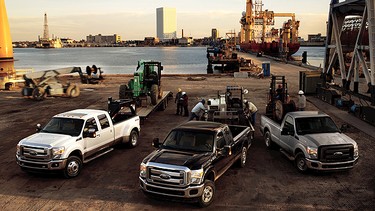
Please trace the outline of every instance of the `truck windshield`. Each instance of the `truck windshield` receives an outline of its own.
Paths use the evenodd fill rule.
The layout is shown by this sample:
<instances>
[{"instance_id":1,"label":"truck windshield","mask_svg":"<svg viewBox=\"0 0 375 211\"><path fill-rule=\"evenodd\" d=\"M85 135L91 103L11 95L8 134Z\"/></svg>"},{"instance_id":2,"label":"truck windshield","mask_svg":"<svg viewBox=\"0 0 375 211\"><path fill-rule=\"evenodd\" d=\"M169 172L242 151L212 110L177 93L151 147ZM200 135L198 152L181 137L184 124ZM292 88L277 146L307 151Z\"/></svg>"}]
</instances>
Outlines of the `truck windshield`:
<instances>
[{"instance_id":1,"label":"truck windshield","mask_svg":"<svg viewBox=\"0 0 375 211\"><path fill-rule=\"evenodd\" d=\"M196 131L192 131L174 130L168 136L164 142L162 146L162 148L169 149L182 150L186 151L185 150L201 152L212 152L213 150L214 136L212 133L208 133Z\"/></svg>"},{"instance_id":2,"label":"truck windshield","mask_svg":"<svg viewBox=\"0 0 375 211\"><path fill-rule=\"evenodd\" d=\"M80 119L60 118L52 118L49 122L40 132L61 134L73 136L79 136L82 130L83 125L84 121Z\"/></svg>"},{"instance_id":3,"label":"truck windshield","mask_svg":"<svg viewBox=\"0 0 375 211\"><path fill-rule=\"evenodd\" d=\"M324 133L328 133L339 132L339 130L336 125L330 117L310 117L306 118L296 118L295 123L296 121L296 126L297 134L301 135L305 134Z\"/></svg>"}]
</instances>

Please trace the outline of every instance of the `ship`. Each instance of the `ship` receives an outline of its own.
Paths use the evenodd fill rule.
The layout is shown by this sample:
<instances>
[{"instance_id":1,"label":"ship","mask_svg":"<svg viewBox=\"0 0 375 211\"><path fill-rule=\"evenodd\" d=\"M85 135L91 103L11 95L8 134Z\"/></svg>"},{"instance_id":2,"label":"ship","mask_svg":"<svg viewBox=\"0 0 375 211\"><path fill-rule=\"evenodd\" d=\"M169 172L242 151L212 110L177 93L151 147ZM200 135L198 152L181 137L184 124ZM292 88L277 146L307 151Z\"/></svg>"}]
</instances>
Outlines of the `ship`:
<instances>
[{"instance_id":1,"label":"ship","mask_svg":"<svg viewBox=\"0 0 375 211\"><path fill-rule=\"evenodd\" d=\"M240 21L241 26L240 39L241 40L240 47L242 51L256 53L259 55L265 54L275 57L283 57L288 58L299 50L300 46L298 38L298 30L300 22L295 19L295 13L276 13L273 11L263 10L263 5L261 0L255 0L254 5L252 0L246 0L246 11L242 13ZM284 22L281 30L274 28L275 22L275 17L291 17L288 21Z\"/></svg>"}]
</instances>

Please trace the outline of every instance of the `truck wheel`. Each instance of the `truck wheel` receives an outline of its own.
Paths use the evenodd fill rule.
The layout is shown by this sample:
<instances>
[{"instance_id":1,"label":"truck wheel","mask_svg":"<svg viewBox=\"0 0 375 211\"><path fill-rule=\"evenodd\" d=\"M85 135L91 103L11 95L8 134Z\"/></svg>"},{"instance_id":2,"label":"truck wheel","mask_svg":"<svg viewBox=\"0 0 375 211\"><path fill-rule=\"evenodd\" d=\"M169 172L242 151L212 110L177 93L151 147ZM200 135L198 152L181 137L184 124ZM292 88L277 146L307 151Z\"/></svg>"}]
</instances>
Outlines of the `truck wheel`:
<instances>
[{"instance_id":1,"label":"truck wheel","mask_svg":"<svg viewBox=\"0 0 375 211\"><path fill-rule=\"evenodd\" d=\"M64 174L65 178L72 178L78 176L82 168L82 162L80 158L76 156L70 156L67 161L66 166L64 170Z\"/></svg>"},{"instance_id":2,"label":"truck wheel","mask_svg":"<svg viewBox=\"0 0 375 211\"><path fill-rule=\"evenodd\" d=\"M204 183L203 192L202 196L198 198L198 203L200 207L205 207L209 206L212 202L214 198L215 191L215 187L214 182L210 181L211 180L206 180Z\"/></svg>"},{"instance_id":3,"label":"truck wheel","mask_svg":"<svg viewBox=\"0 0 375 211\"><path fill-rule=\"evenodd\" d=\"M138 137L139 137L137 132L134 130L132 130L130 134L129 139L128 146L131 148L133 148L137 146L138 142Z\"/></svg>"},{"instance_id":4,"label":"truck wheel","mask_svg":"<svg viewBox=\"0 0 375 211\"><path fill-rule=\"evenodd\" d=\"M39 101L43 100L45 95L45 91L44 89L40 87L37 87L33 90L32 94L33 98L38 101Z\"/></svg>"},{"instance_id":5,"label":"truck wheel","mask_svg":"<svg viewBox=\"0 0 375 211\"><path fill-rule=\"evenodd\" d=\"M308 169L305 157L303 152L300 152L296 154L295 159L295 165L298 171L302 173L308 172L307 171Z\"/></svg>"},{"instance_id":6,"label":"truck wheel","mask_svg":"<svg viewBox=\"0 0 375 211\"><path fill-rule=\"evenodd\" d=\"M245 167L247 159L247 150L246 146L242 146L241 155L239 160L238 161L239 167L243 168L244 167Z\"/></svg>"},{"instance_id":7,"label":"truck wheel","mask_svg":"<svg viewBox=\"0 0 375 211\"><path fill-rule=\"evenodd\" d=\"M271 133L268 131L267 131L264 136L264 138L265 144L268 149L273 149L275 144L272 142L271 137Z\"/></svg>"},{"instance_id":8,"label":"truck wheel","mask_svg":"<svg viewBox=\"0 0 375 211\"><path fill-rule=\"evenodd\" d=\"M152 105L156 105L157 104L158 94L158 86L157 84L153 84L151 87L151 101Z\"/></svg>"},{"instance_id":9,"label":"truck wheel","mask_svg":"<svg viewBox=\"0 0 375 211\"><path fill-rule=\"evenodd\" d=\"M132 98L131 95L131 91L127 85L120 85L119 92L119 98L122 99L128 99Z\"/></svg>"},{"instance_id":10,"label":"truck wheel","mask_svg":"<svg viewBox=\"0 0 375 211\"><path fill-rule=\"evenodd\" d=\"M78 86L74 85L70 85L67 89L66 94L68 97L78 97L80 94L80 90Z\"/></svg>"}]
</instances>

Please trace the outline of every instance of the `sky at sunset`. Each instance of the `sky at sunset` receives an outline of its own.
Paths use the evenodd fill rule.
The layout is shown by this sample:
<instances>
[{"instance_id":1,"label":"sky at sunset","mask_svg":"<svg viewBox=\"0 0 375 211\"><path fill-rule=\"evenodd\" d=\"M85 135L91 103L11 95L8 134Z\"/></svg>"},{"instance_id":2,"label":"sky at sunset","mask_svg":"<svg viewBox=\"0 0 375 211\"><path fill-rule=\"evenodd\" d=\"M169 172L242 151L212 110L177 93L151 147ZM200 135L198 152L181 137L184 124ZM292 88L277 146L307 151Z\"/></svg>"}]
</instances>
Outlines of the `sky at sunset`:
<instances>
[{"instance_id":1,"label":"sky at sunset","mask_svg":"<svg viewBox=\"0 0 375 211\"><path fill-rule=\"evenodd\" d=\"M176 0L104 0L65 0L61 1L53 0L5 0L10 28L13 41L34 41L43 35L44 13L47 13L50 37L54 35L62 38L69 38L77 40L86 39L86 35L110 35L117 34L121 36L123 40L142 40L146 37L156 36L156 7L171 7L176 8L177 18L177 36L181 38L181 31L184 30L184 35L196 38L210 37L212 28L218 28L221 37L227 32L239 32L241 13L245 10L246 0L192 0L188 1ZM275 12L294 12L300 21L299 36L306 39L308 34L314 34L319 33L326 34L326 22L328 15L330 0L263 0L263 9L273 10ZM277 29L287 19L277 19Z\"/></svg>"}]
</instances>

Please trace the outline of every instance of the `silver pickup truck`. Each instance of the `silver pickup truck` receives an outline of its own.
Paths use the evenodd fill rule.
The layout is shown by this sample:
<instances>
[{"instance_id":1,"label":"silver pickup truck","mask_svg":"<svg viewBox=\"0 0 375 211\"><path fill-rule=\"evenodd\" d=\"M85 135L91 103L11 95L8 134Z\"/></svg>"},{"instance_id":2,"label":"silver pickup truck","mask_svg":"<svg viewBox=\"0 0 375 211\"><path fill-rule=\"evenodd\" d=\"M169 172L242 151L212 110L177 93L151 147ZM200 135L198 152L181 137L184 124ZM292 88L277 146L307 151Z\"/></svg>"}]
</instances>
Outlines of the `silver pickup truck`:
<instances>
[{"instance_id":1,"label":"silver pickup truck","mask_svg":"<svg viewBox=\"0 0 375 211\"><path fill-rule=\"evenodd\" d=\"M358 146L356 142L340 131L334 122L327 114L317 111L299 111L287 113L281 123L281 124L266 116L261 116L261 123L260 128L264 137L265 143L268 148L272 148L276 146L280 147L281 152L286 155L289 159L294 161L296 168L301 172L305 172L309 169L322 170L336 170L351 169L357 162L359 157Z\"/></svg>"}]
</instances>

